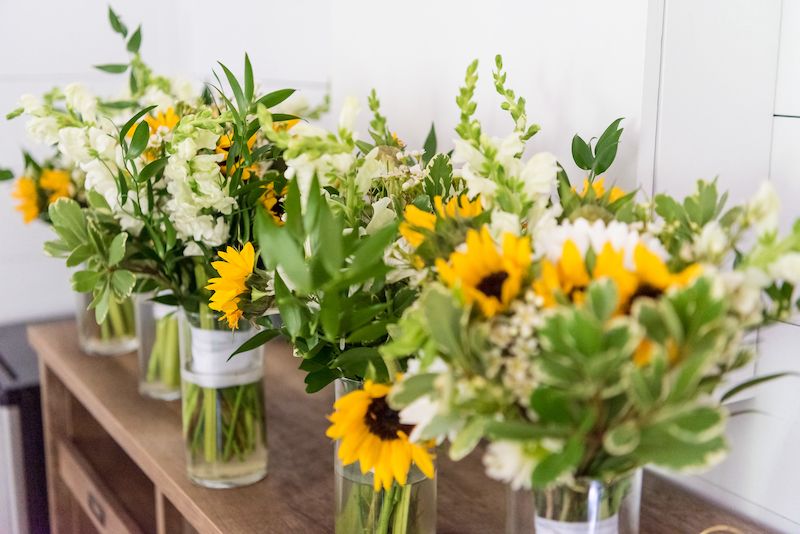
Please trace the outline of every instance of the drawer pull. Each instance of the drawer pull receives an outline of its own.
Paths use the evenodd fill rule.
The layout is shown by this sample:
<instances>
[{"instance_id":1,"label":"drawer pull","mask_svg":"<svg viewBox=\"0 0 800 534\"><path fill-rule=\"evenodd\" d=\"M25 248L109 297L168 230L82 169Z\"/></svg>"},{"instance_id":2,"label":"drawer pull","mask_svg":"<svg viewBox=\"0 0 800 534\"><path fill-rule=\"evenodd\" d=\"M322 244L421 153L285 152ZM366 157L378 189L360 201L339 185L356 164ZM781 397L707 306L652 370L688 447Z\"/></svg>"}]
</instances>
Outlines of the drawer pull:
<instances>
[{"instance_id":1,"label":"drawer pull","mask_svg":"<svg viewBox=\"0 0 800 534\"><path fill-rule=\"evenodd\" d=\"M105 527L106 515L102 505L98 502L93 493L88 493L87 503L88 507L91 512L100 524L101 526Z\"/></svg>"}]
</instances>

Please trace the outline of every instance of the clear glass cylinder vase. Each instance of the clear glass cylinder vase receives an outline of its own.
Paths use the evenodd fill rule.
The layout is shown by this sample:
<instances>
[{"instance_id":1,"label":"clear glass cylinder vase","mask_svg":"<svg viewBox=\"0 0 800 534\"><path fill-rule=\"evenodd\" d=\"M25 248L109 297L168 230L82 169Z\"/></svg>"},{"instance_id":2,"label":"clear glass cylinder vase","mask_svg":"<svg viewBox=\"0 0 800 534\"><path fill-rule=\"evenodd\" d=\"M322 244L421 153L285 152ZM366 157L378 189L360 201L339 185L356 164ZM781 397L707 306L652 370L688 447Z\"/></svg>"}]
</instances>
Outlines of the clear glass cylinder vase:
<instances>
[{"instance_id":1,"label":"clear glass cylinder vase","mask_svg":"<svg viewBox=\"0 0 800 534\"><path fill-rule=\"evenodd\" d=\"M389 489L374 490L372 471L362 475L358 461L344 467L338 453L339 443L337 440L334 447L335 509L335 534L432 534L436 532L436 479L427 478L414 464L410 467L406 484L402 487L395 481ZM363 388L363 382L349 379L337 379L335 383L335 395L337 400L348 393Z\"/></svg>"},{"instance_id":2,"label":"clear glass cylinder vase","mask_svg":"<svg viewBox=\"0 0 800 534\"><path fill-rule=\"evenodd\" d=\"M178 308L153 301L155 292L135 295L135 307L136 327L138 339L139 373L139 391L144 396L162 400L174 400L180 398L181 392Z\"/></svg>"},{"instance_id":3,"label":"clear glass cylinder vase","mask_svg":"<svg viewBox=\"0 0 800 534\"><path fill-rule=\"evenodd\" d=\"M97 323L95 309L88 309L94 297L90 293L76 293L76 318L79 344L82 350L89 355L102 356L110 356L127 353L137 349L138 342L136 333L133 304L132 299L126 299L120 302L111 299L107 316L102 324Z\"/></svg>"},{"instance_id":4,"label":"clear glass cylinder vase","mask_svg":"<svg viewBox=\"0 0 800 534\"><path fill-rule=\"evenodd\" d=\"M211 488L225 488L245 486L261 480L267 474L266 421L263 384L263 357L260 349L245 352L229 358L234 351L252 336L254 330L243 320L236 331L229 330L226 323L219 323L211 313L196 313L182 309L180 325L180 344L182 389L182 414L188 476L194 483Z\"/></svg>"},{"instance_id":5,"label":"clear glass cylinder vase","mask_svg":"<svg viewBox=\"0 0 800 534\"><path fill-rule=\"evenodd\" d=\"M638 534L641 487L641 469L611 481L579 479L542 490L508 492L506 534Z\"/></svg>"}]
</instances>

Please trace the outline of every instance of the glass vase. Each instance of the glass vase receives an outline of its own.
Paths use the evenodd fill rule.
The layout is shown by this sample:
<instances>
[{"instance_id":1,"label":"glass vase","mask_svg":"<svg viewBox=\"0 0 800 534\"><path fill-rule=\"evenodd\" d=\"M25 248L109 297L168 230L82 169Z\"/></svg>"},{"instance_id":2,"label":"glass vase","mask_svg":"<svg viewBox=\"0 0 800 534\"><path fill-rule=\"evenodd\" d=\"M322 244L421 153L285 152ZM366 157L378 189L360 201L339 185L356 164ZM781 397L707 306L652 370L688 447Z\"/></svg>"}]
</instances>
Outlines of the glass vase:
<instances>
[{"instance_id":1,"label":"glass vase","mask_svg":"<svg viewBox=\"0 0 800 534\"><path fill-rule=\"evenodd\" d=\"M107 316L103 324L98 324L96 319L95 310L88 308L93 299L92 293L76 293L76 316L79 344L82 350L89 355L102 356L110 356L127 353L137 349L138 341L136 335L133 304L130 298L120 302L111 299Z\"/></svg>"},{"instance_id":2,"label":"glass vase","mask_svg":"<svg viewBox=\"0 0 800 534\"><path fill-rule=\"evenodd\" d=\"M139 391L144 396L162 400L174 400L180 398L181 390L178 312L177 307L154 302L155 293L135 295L136 328L139 341L138 347L139 365Z\"/></svg>"},{"instance_id":3,"label":"glass vase","mask_svg":"<svg viewBox=\"0 0 800 534\"><path fill-rule=\"evenodd\" d=\"M508 491L506 534L637 534L639 530L639 513L641 486L641 469L609 482L589 479L577 479L569 483L558 484L544 490L522 491Z\"/></svg>"},{"instance_id":4,"label":"glass vase","mask_svg":"<svg viewBox=\"0 0 800 534\"><path fill-rule=\"evenodd\" d=\"M227 488L244 486L261 480L267 473L266 427L263 385L263 360L260 349L248 351L229 358L237 348L251 337L253 330L247 322L241 321L238 330L232 331L214 318L210 310L204 309L202 313L183 310L180 323L180 345L182 390L182 415L188 477L195 483L210 488Z\"/></svg>"},{"instance_id":5,"label":"glass vase","mask_svg":"<svg viewBox=\"0 0 800 534\"><path fill-rule=\"evenodd\" d=\"M401 486L395 482L388 490L382 489L376 492L373 486L373 472L362 474L358 462L344 466L339 458L338 451L339 443L337 440L334 451L335 505L335 534L431 534L436 532L436 480L427 478L415 465L411 466L406 485ZM350 379L338 379L335 383L335 393L337 400L342 396L354 390L361 389L362 382Z\"/></svg>"}]
</instances>

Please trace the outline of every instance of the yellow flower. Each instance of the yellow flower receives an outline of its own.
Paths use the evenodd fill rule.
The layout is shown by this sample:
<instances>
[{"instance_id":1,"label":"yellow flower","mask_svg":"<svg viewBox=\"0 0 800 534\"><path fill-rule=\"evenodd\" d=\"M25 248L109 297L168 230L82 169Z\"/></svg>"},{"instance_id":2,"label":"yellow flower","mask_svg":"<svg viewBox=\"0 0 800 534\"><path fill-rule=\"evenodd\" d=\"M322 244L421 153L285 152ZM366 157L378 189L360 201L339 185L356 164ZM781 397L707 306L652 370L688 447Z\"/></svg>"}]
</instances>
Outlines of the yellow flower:
<instances>
[{"instance_id":1,"label":"yellow flower","mask_svg":"<svg viewBox=\"0 0 800 534\"><path fill-rule=\"evenodd\" d=\"M635 350L633 358L634 363L639 367L649 365L652 360L655 345L649 338L643 338ZM678 346L673 340L669 339L666 344L668 363L673 364L677 362L680 358L680 352Z\"/></svg>"},{"instance_id":2,"label":"yellow flower","mask_svg":"<svg viewBox=\"0 0 800 534\"><path fill-rule=\"evenodd\" d=\"M175 113L174 109L171 107L164 112L160 112L155 115L146 115L144 119L149 126L151 135L158 133L160 128L163 128L169 131L173 130L179 121L179 116Z\"/></svg>"},{"instance_id":3,"label":"yellow flower","mask_svg":"<svg viewBox=\"0 0 800 534\"><path fill-rule=\"evenodd\" d=\"M243 316L243 312L238 305L240 301L239 295L247 291L246 281L253 272L255 264L255 252L252 243L246 243L240 252L229 246L226 251L219 251L219 256L223 261L212 262L212 266L219 273L219 277L209 279L209 283L205 288L214 292L210 299L209 308L223 313L220 321L227 319L229 328L236 329L240 320Z\"/></svg>"},{"instance_id":4,"label":"yellow flower","mask_svg":"<svg viewBox=\"0 0 800 534\"><path fill-rule=\"evenodd\" d=\"M452 253L448 261L437 259L436 266L442 280L450 287L460 288L467 303L477 302L486 317L491 317L508 308L512 300L519 294L523 277L527 272L531 259L530 240L526 237L518 237L510 233L504 234L502 252L499 251L486 226L479 231L469 229L466 240L466 251Z\"/></svg>"},{"instance_id":5,"label":"yellow flower","mask_svg":"<svg viewBox=\"0 0 800 534\"><path fill-rule=\"evenodd\" d=\"M586 196L590 187L594 192L595 198L601 198L606 194L606 190L604 186L604 178L595 179L591 185L588 179L584 179L583 186L583 190L578 194L582 198ZM615 186L611 190L609 196L609 202L612 203L621 198L627 193L623 190Z\"/></svg>"},{"instance_id":6,"label":"yellow flower","mask_svg":"<svg viewBox=\"0 0 800 534\"><path fill-rule=\"evenodd\" d=\"M636 246L634 253L634 261L640 283L639 293L654 292L663 292L672 287L683 287L689 284L700 275L702 268L699 264L692 264L679 273L671 273L663 260L641 243Z\"/></svg>"},{"instance_id":7,"label":"yellow flower","mask_svg":"<svg viewBox=\"0 0 800 534\"><path fill-rule=\"evenodd\" d=\"M225 155L224 159L220 163L220 170L224 175L228 175L226 166L229 152L233 141L229 134L222 134L217 142L216 153ZM241 178L244 181L248 180L252 175L258 171L258 165L254 163L243 168ZM242 163L242 159L239 155L231 168L230 175L233 175ZM247 142L247 146L251 151L256 141L256 134L253 134Z\"/></svg>"},{"instance_id":8,"label":"yellow flower","mask_svg":"<svg viewBox=\"0 0 800 534\"><path fill-rule=\"evenodd\" d=\"M437 218L466 219L474 217L482 213L482 208L480 197L471 202L465 194L458 198L453 197L444 205L441 196L435 196L434 201L435 213L426 212L411 204L407 205L404 211L404 219L399 228L401 235L415 248L420 246L424 241L424 231L434 231Z\"/></svg>"},{"instance_id":9,"label":"yellow flower","mask_svg":"<svg viewBox=\"0 0 800 534\"><path fill-rule=\"evenodd\" d=\"M545 307L553 307L558 303L557 295L564 295L573 302L580 304L584 299L584 292L590 281L590 277L583 258L576 244L571 240L566 240L563 245L561 257L556 265L549 260L542 261L542 271L540 276L533 284L534 291L543 299Z\"/></svg>"},{"instance_id":10,"label":"yellow flower","mask_svg":"<svg viewBox=\"0 0 800 534\"><path fill-rule=\"evenodd\" d=\"M283 198L287 193L287 187L284 187L280 193L276 193L274 186L274 183L271 182L264 186L265 191L259 199L261 203L271 216L273 220L278 226L282 226L284 223L281 217L284 213L283 204Z\"/></svg>"},{"instance_id":11,"label":"yellow flower","mask_svg":"<svg viewBox=\"0 0 800 534\"><path fill-rule=\"evenodd\" d=\"M276 132L282 132L287 131L294 127L298 122L299 124L299 119L289 119L291 120L277 122L273 122L272 129Z\"/></svg>"},{"instance_id":12,"label":"yellow flower","mask_svg":"<svg viewBox=\"0 0 800 534\"><path fill-rule=\"evenodd\" d=\"M51 192L48 197L48 203L51 204L60 198L69 196L71 182L69 173L67 171L55 169L43 169L39 179L39 184L42 189Z\"/></svg>"},{"instance_id":13,"label":"yellow flower","mask_svg":"<svg viewBox=\"0 0 800 534\"><path fill-rule=\"evenodd\" d=\"M22 213L24 222L28 223L35 219L39 214L38 199L38 193L35 181L31 177L22 176L17 181L16 188L11 192L12 197L20 201L15 207L17 211Z\"/></svg>"},{"instance_id":14,"label":"yellow flower","mask_svg":"<svg viewBox=\"0 0 800 534\"><path fill-rule=\"evenodd\" d=\"M398 412L389 407L386 399L390 386L366 380L364 389L351 392L336 401L334 405L335 412L328 417L332 424L325 433L329 438L340 441L338 455L344 465L349 465L358 461L361 472L365 474L374 470L373 480L374 490L389 489L395 480L399 485L405 485L412 461L428 479L434 476L433 456L429 449L429 444L422 445L411 442L408 437L412 427L400 423Z\"/></svg>"}]
</instances>

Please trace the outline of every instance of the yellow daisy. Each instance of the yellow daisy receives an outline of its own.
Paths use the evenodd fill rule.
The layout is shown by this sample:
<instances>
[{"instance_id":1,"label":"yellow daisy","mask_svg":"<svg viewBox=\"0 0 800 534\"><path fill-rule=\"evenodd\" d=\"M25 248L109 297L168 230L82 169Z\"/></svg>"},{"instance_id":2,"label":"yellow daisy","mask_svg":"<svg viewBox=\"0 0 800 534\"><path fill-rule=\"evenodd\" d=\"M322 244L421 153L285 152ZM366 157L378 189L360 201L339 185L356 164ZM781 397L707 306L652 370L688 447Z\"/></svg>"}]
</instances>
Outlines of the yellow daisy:
<instances>
[{"instance_id":1,"label":"yellow daisy","mask_svg":"<svg viewBox=\"0 0 800 534\"><path fill-rule=\"evenodd\" d=\"M363 474L374 471L374 491L388 490L395 481L400 485L405 485L412 462L416 464L422 473L430 479L434 476L433 456L428 446L412 443L408 436L413 427L400 423L399 413L391 408L386 401L386 397L390 390L390 386L366 380L364 389L351 392L336 401L334 405L335 412L328 417L332 424L325 433L329 438L340 441L338 456L344 465L349 465L358 461L360 469Z\"/></svg>"},{"instance_id":2,"label":"yellow daisy","mask_svg":"<svg viewBox=\"0 0 800 534\"><path fill-rule=\"evenodd\" d=\"M578 193L581 198L586 196L590 188L593 190L595 198L601 198L607 193L604 184L604 178L596 178L590 185L588 178L584 179L582 192ZM609 202L612 203L626 195L625 191L613 185L609 195Z\"/></svg>"},{"instance_id":3,"label":"yellow daisy","mask_svg":"<svg viewBox=\"0 0 800 534\"><path fill-rule=\"evenodd\" d=\"M543 299L545 307L554 307L558 302L557 295L563 295L571 301L579 304L583 302L585 289L590 284L590 277L583 258L576 244L571 240L566 240L562 248L562 253L558 262L554 263L549 260L543 260L541 267L542 271L540 276L533 284L534 291Z\"/></svg>"},{"instance_id":4,"label":"yellow daisy","mask_svg":"<svg viewBox=\"0 0 800 534\"><path fill-rule=\"evenodd\" d=\"M238 306L240 300L239 295L247 291L246 281L253 272L255 264L255 252L252 243L246 243L240 252L229 246L226 251L221 251L217 254L223 261L212 262L212 266L219 273L219 277L209 279L209 283L205 288L214 292L210 299L209 308L224 313L220 320L227 320L230 329L236 329L244 313Z\"/></svg>"},{"instance_id":5,"label":"yellow daisy","mask_svg":"<svg viewBox=\"0 0 800 534\"><path fill-rule=\"evenodd\" d=\"M39 215L38 194L36 184L33 178L23 176L18 179L15 188L11 193L12 197L20 202L14 207L17 211L21 212L25 223L29 223Z\"/></svg>"},{"instance_id":6,"label":"yellow daisy","mask_svg":"<svg viewBox=\"0 0 800 534\"><path fill-rule=\"evenodd\" d=\"M42 189L50 192L47 203L51 204L60 198L69 196L71 183L70 175L67 171L55 169L43 169L39 179L39 184Z\"/></svg>"},{"instance_id":7,"label":"yellow daisy","mask_svg":"<svg viewBox=\"0 0 800 534\"><path fill-rule=\"evenodd\" d=\"M458 198L453 197L445 205L440 195L434 198L435 213L426 212L409 203L404 210L404 219L399 228L401 234L414 248L419 247L425 240L424 231L434 231L437 218L463 219L472 218L482 213L482 207L480 197L471 202L466 195L462 195Z\"/></svg>"},{"instance_id":8,"label":"yellow daisy","mask_svg":"<svg viewBox=\"0 0 800 534\"><path fill-rule=\"evenodd\" d=\"M477 302L486 317L491 317L507 308L520 291L522 280L530 266L531 256L530 240L526 237L518 237L510 233L504 234L502 251L499 251L489 232L488 227L484 226L481 231L469 230L466 239L466 251L452 253L448 261L437 259L436 266L441 278L448 286L460 288L467 303Z\"/></svg>"}]
</instances>

